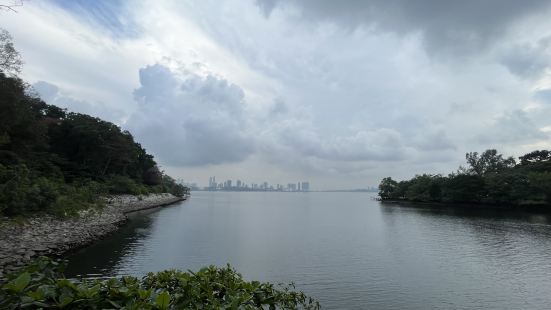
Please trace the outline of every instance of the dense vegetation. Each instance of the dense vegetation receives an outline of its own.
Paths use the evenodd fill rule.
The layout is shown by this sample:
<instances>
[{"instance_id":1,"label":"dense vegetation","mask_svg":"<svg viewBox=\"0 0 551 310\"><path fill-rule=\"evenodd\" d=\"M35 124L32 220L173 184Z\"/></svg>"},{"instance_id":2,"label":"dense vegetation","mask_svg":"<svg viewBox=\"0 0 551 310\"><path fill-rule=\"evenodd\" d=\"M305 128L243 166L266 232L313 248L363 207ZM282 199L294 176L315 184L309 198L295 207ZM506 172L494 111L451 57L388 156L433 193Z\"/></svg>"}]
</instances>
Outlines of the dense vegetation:
<instances>
[{"instance_id":1,"label":"dense vegetation","mask_svg":"<svg viewBox=\"0 0 551 310\"><path fill-rule=\"evenodd\" d=\"M57 262L43 258L19 273L12 275L10 279L0 290L0 308L5 309L37 308L60 309L71 309L277 309L319 309L319 303L301 292L295 292L293 285L276 287L270 283L250 282L244 280L232 267L218 268L211 266L196 272L183 272L176 270L170 270L149 274L141 279L133 277L126 277L107 279L86 279L82 280L66 279L63 275L63 265Z\"/></svg>"},{"instance_id":2,"label":"dense vegetation","mask_svg":"<svg viewBox=\"0 0 551 310\"><path fill-rule=\"evenodd\" d=\"M379 186L379 195L382 200L404 200L426 202L475 203L507 205L511 206L546 205L551 205L551 151L543 150L534 151L520 157L518 164L513 157L505 158L495 150L491 149L480 154L476 152L466 153L467 167L460 167L458 171L447 176L425 174L416 176L412 179L398 182L389 177L383 179Z\"/></svg>"},{"instance_id":3,"label":"dense vegetation","mask_svg":"<svg viewBox=\"0 0 551 310\"><path fill-rule=\"evenodd\" d=\"M59 214L69 214L79 209L99 205L99 196L110 193L145 194L155 192L169 192L179 196L183 196L187 189L159 171L153 158L140 144L136 142L128 131L123 131L116 125L88 115L69 112L61 108L47 104L37 96L32 94L32 89L16 76L22 63L11 41L11 37L4 30L0 33L0 214L15 215L41 211Z\"/></svg>"}]
</instances>

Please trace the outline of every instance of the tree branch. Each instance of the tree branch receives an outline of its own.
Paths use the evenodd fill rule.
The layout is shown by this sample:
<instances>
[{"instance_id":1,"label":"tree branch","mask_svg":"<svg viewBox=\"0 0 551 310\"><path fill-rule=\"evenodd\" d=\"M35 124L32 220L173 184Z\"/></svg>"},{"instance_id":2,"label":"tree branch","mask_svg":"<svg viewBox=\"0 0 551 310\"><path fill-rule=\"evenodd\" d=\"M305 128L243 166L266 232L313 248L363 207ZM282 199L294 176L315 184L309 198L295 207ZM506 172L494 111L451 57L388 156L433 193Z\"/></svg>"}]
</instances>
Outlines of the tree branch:
<instances>
[{"instance_id":1,"label":"tree branch","mask_svg":"<svg viewBox=\"0 0 551 310\"><path fill-rule=\"evenodd\" d=\"M23 6L23 0L18 0L20 1L13 1L12 4L0 4L0 10L12 11L13 12L17 13L17 10L14 8Z\"/></svg>"}]
</instances>

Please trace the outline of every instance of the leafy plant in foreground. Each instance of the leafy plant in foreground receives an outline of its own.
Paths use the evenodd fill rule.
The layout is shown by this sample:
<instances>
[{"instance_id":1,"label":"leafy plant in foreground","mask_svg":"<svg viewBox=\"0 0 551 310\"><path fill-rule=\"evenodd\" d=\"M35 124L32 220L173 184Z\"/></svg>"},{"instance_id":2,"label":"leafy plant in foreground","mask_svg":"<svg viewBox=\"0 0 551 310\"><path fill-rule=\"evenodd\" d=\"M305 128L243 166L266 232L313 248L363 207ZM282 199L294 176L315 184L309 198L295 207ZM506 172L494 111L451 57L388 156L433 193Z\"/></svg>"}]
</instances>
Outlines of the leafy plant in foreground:
<instances>
[{"instance_id":1,"label":"leafy plant in foreground","mask_svg":"<svg viewBox=\"0 0 551 310\"><path fill-rule=\"evenodd\" d=\"M63 264L46 258L42 258L17 274L13 274L0 290L0 309L19 309L23 308L34 309L42 308L53 309L210 309L320 309L319 303L301 292L295 291L292 285L285 286L244 280L241 275L229 266L221 268L210 266L195 272L184 272L176 270L169 270L150 274L140 279L133 277L125 277L106 279L84 279L80 280L68 279L63 276Z\"/></svg>"}]
</instances>

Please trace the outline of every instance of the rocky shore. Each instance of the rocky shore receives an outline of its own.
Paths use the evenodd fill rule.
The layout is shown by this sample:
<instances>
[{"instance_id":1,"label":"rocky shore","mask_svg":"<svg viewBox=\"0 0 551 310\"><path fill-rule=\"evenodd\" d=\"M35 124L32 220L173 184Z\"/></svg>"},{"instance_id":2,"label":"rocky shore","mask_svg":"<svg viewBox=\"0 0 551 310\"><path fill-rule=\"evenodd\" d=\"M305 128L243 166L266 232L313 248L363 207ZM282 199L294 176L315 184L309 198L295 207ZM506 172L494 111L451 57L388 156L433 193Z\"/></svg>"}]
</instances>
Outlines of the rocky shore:
<instances>
[{"instance_id":1,"label":"rocky shore","mask_svg":"<svg viewBox=\"0 0 551 310\"><path fill-rule=\"evenodd\" d=\"M83 247L114 232L120 226L127 221L126 213L163 206L185 199L166 193L161 194L153 194L146 196L120 195L106 197L107 206L100 210L87 210L80 213L77 217L66 219L61 219L50 216L31 217L19 222L6 219L0 221L0 280L7 273L23 266L36 257L44 255L49 256L59 256L70 251Z\"/></svg>"}]
</instances>

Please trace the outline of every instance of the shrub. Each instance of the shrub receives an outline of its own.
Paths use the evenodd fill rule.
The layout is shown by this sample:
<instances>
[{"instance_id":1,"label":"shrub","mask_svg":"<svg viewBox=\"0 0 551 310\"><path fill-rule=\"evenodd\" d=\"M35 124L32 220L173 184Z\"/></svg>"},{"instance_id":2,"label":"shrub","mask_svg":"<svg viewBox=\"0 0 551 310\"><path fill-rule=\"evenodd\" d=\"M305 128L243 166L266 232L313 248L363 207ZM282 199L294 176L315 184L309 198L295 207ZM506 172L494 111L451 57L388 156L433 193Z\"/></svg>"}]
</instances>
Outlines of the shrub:
<instances>
[{"instance_id":1,"label":"shrub","mask_svg":"<svg viewBox=\"0 0 551 310\"><path fill-rule=\"evenodd\" d=\"M138 185L134 180L128 177L119 175L113 175L107 180L105 184L107 191L111 194L130 194L137 195L142 194L143 190L142 186Z\"/></svg>"},{"instance_id":2,"label":"shrub","mask_svg":"<svg viewBox=\"0 0 551 310\"><path fill-rule=\"evenodd\" d=\"M16 215L25 213L31 211L45 211L57 198L62 190L63 184L60 180L41 177L36 177L33 172L26 165L22 164L11 166L5 166L0 164L0 211L5 214L10 215Z\"/></svg>"},{"instance_id":3,"label":"shrub","mask_svg":"<svg viewBox=\"0 0 551 310\"><path fill-rule=\"evenodd\" d=\"M42 257L34 264L17 274L10 275L8 282L0 288L0 308L5 309L35 308L100 309L110 308L139 309L320 309L319 303L301 292L295 291L292 285L275 287L273 284L254 281L245 281L242 276L229 266L219 268L212 266L202 269L195 273L173 270L151 273L140 279L133 277L124 277L108 279L85 279L81 280L67 279L62 274L63 264Z\"/></svg>"}]
</instances>

